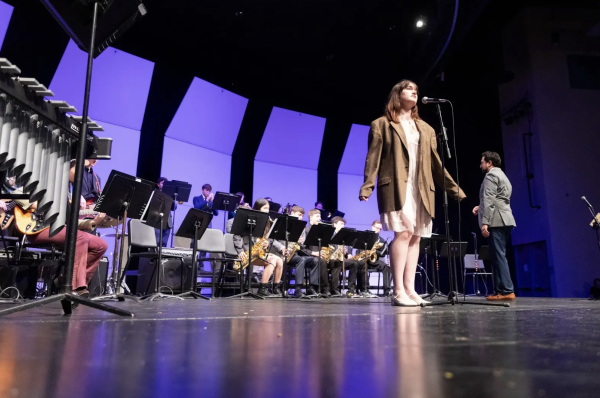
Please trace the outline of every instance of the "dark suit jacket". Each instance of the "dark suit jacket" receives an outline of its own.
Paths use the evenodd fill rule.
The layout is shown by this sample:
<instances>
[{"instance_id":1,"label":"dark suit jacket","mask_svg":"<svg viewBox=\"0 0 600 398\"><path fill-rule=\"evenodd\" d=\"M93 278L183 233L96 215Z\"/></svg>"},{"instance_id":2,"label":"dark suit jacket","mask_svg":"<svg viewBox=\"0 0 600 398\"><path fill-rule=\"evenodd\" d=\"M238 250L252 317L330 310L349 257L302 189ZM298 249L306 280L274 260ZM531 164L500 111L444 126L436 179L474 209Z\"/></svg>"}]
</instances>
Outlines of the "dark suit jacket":
<instances>
[{"instance_id":1,"label":"dark suit jacket","mask_svg":"<svg viewBox=\"0 0 600 398\"><path fill-rule=\"evenodd\" d=\"M211 212L216 216L218 215L218 210L212 208L213 203L211 202L206 201L203 195L199 195L201 196L194 197L193 200L193 204L194 208L206 211Z\"/></svg>"},{"instance_id":2,"label":"dark suit jacket","mask_svg":"<svg viewBox=\"0 0 600 398\"><path fill-rule=\"evenodd\" d=\"M364 183L360 190L360 196L370 197L377 183L377 197L379 214L401 210L405 204L409 163L406 136L401 124L390 121L384 116L371 123L368 141L369 148L365 164ZM463 199L467 196L457 185L446 170L442 168L441 160L437 152L437 144L435 132L432 127L422 120L416 120L416 126L420 133L420 146L418 186L425 208L431 216L435 217L435 190L434 181L442 187L444 172L446 176L447 193L452 197Z\"/></svg>"}]
</instances>

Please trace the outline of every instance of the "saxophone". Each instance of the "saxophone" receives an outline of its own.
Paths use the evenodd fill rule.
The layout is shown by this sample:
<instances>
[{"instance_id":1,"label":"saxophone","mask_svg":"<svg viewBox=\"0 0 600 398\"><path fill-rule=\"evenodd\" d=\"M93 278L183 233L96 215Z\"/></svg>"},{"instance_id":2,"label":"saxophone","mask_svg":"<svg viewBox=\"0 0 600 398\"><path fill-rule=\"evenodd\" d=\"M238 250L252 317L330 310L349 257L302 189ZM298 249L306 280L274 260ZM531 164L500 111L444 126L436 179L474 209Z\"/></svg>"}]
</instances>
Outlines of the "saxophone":
<instances>
[{"instance_id":1,"label":"saxophone","mask_svg":"<svg viewBox=\"0 0 600 398\"><path fill-rule=\"evenodd\" d=\"M328 245L330 246L321 249L325 252L323 258L327 263L331 260L343 261L344 255L343 251L344 247L345 246L341 246L337 249L335 249L332 245Z\"/></svg>"},{"instance_id":2,"label":"saxophone","mask_svg":"<svg viewBox=\"0 0 600 398\"><path fill-rule=\"evenodd\" d=\"M381 243L379 239L373 246L371 250L367 250L360 253L352 257L352 260L360 261L364 261L367 260L372 263L376 261L377 261L377 255L376 251L383 247L385 243Z\"/></svg>"},{"instance_id":3,"label":"saxophone","mask_svg":"<svg viewBox=\"0 0 600 398\"><path fill-rule=\"evenodd\" d=\"M247 258L239 263L234 263L233 269L239 272L246 268L250 263L258 258L265 259L266 255L265 251L263 248L264 243L269 241L267 238L261 238L251 247L251 259Z\"/></svg>"},{"instance_id":4,"label":"saxophone","mask_svg":"<svg viewBox=\"0 0 600 398\"><path fill-rule=\"evenodd\" d=\"M300 248L300 245L297 243L292 243L292 245L289 253L285 260L289 263L295 254Z\"/></svg>"}]
</instances>

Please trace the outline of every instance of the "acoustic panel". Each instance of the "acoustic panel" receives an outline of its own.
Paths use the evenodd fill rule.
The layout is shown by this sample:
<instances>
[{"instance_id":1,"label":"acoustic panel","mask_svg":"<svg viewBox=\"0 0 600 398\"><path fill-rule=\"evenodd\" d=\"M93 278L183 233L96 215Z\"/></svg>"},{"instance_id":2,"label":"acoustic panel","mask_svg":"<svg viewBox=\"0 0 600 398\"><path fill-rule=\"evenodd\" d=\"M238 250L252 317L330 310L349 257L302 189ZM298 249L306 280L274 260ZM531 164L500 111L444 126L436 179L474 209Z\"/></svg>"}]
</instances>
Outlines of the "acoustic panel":
<instances>
[{"instance_id":1,"label":"acoustic panel","mask_svg":"<svg viewBox=\"0 0 600 398\"><path fill-rule=\"evenodd\" d=\"M284 206L289 203L298 205L304 208L307 212L314 207L314 204L317 200L317 171L301 168L263 162L255 161L254 168L254 183L253 196L254 200L260 198L271 197L273 201Z\"/></svg>"},{"instance_id":2,"label":"acoustic panel","mask_svg":"<svg viewBox=\"0 0 600 398\"><path fill-rule=\"evenodd\" d=\"M1 1L0 2L0 50L1 50L4 38L9 25L13 10L13 7Z\"/></svg>"},{"instance_id":3,"label":"acoustic panel","mask_svg":"<svg viewBox=\"0 0 600 398\"><path fill-rule=\"evenodd\" d=\"M326 119L319 117L274 107L269 120L255 158L258 161L313 170L317 170L319 161Z\"/></svg>"},{"instance_id":4,"label":"acoustic panel","mask_svg":"<svg viewBox=\"0 0 600 398\"><path fill-rule=\"evenodd\" d=\"M136 130L141 130L142 123L154 67L154 63L113 48L108 48L94 61L90 97L90 108L89 115L92 119L125 127ZM86 74L87 54L79 49L71 39L66 49L49 88L55 93L55 99L64 100L75 106L80 114L83 110L83 100Z\"/></svg>"},{"instance_id":5,"label":"acoustic panel","mask_svg":"<svg viewBox=\"0 0 600 398\"><path fill-rule=\"evenodd\" d=\"M245 111L249 100L231 92L198 78L194 78L167 131L165 136L228 155L232 154Z\"/></svg>"},{"instance_id":6,"label":"acoustic panel","mask_svg":"<svg viewBox=\"0 0 600 398\"><path fill-rule=\"evenodd\" d=\"M193 197L202 195L202 186L206 183L211 184L213 194L218 191L229 192L231 165L231 156L197 146L171 138L165 136L163 151L161 175L171 180L185 181L192 184L192 188L189 202L178 207L175 223L175 231L177 230L188 210L193 207ZM213 228L222 228L223 222L223 211L213 218L212 224Z\"/></svg>"},{"instance_id":7,"label":"acoustic panel","mask_svg":"<svg viewBox=\"0 0 600 398\"><path fill-rule=\"evenodd\" d=\"M353 124L351 128L342 159L337 173L361 176L364 176L364 167L368 149L368 138L369 126Z\"/></svg>"}]
</instances>

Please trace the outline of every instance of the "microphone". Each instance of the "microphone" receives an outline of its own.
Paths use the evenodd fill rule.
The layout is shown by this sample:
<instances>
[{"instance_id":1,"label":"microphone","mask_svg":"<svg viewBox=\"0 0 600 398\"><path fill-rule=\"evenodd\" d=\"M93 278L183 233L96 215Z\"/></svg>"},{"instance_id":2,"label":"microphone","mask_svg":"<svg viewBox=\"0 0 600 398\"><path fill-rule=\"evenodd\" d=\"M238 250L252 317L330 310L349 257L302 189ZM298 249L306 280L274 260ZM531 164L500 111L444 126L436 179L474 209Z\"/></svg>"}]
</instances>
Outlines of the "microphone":
<instances>
[{"instance_id":1,"label":"microphone","mask_svg":"<svg viewBox=\"0 0 600 398\"><path fill-rule=\"evenodd\" d=\"M445 103L449 101L445 99L432 98L426 97L422 97L422 99L421 100L423 104L434 104Z\"/></svg>"},{"instance_id":2,"label":"microphone","mask_svg":"<svg viewBox=\"0 0 600 398\"><path fill-rule=\"evenodd\" d=\"M587 207L593 208L589 201L587 200L585 196L582 196L581 199L586 202L586 204L589 206Z\"/></svg>"}]
</instances>

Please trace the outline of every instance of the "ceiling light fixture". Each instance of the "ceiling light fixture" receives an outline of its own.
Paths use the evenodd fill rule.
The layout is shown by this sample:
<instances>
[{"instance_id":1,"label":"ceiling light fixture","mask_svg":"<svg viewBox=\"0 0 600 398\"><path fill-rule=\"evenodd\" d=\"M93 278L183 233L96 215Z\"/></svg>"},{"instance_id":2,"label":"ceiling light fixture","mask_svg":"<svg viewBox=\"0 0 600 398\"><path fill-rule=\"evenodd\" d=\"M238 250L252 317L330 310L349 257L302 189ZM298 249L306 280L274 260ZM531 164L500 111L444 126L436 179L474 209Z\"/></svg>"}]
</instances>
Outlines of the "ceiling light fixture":
<instances>
[{"instance_id":1,"label":"ceiling light fixture","mask_svg":"<svg viewBox=\"0 0 600 398\"><path fill-rule=\"evenodd\" d=\"M418 28L422 28L425 24L424 20L420 19L418 21L417 19L416 26Z\"/></svg>"}]
</instances>

